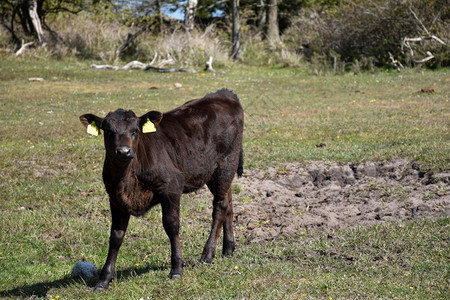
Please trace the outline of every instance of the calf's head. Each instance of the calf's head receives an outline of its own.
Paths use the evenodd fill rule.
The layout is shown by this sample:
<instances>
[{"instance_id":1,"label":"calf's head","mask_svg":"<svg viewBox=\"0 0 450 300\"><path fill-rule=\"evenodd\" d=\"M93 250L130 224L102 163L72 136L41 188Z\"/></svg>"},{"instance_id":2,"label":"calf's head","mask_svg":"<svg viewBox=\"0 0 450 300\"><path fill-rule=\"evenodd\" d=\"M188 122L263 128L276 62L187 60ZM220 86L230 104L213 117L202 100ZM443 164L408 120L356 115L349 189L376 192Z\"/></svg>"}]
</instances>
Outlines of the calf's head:
<instances>
[{"instance_id":1,"label":"calf's head","mask_svg":"<svg viewBox=\"0 0 450 300\"><path fill-rule=\"evenodd\" d=\"M150 133L156 131L156 127L162 119L162 113L155 111L151 111L138 118L133 111L129 110L118 109L116 111L108 113L106 117L102 118L92 114L85 114L80 117L80 121L86 128L88 133L96 136L101 133L100 129L104 131L104 141L107 156L115 161L125 163L131 161L135 156L136 150L138 143L140 133Z\"/></svg>"}]
</instances>

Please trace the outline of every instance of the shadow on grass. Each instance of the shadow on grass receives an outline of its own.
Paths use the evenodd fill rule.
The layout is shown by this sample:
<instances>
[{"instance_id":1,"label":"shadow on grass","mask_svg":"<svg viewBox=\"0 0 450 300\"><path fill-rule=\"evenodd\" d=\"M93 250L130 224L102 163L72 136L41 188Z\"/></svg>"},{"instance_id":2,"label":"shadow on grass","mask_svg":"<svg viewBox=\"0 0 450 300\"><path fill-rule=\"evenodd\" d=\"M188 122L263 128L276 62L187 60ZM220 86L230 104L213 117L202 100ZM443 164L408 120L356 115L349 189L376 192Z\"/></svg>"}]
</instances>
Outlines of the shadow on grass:
<instances>
[{"instance_id":1,"label":"shadow on grass","mask_svg":"<svg viewBox=\"0 0 450 300\"><path fill-rule=\"evenodd\" d=\"M18 286L18 287L8 290L4 291L0 291L0 298L7 297L19 297L23 298L38 297L45 297L50 289L55 289L69 287L69 286L81 283L86 285L86 287L93 290L93 288L98 278L98 277L84 281L80 279L71 278L70 275L67 275L62 278L57 280L41 282L29 285ZM116 272L116 278L120 280L124 280L135 277L148 272L161 270L166 268L159 265L150 265L146 266L129 268Z\"/></svg>"}]
</instances>

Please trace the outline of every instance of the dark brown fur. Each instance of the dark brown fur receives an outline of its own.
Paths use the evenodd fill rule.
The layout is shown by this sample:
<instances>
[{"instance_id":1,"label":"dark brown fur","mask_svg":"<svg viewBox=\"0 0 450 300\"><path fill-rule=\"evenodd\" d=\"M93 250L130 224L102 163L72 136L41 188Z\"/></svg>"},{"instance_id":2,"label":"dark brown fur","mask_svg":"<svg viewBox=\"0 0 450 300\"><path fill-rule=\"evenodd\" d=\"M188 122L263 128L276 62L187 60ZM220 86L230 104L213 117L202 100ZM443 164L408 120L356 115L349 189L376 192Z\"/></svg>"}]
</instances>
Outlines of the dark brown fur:
<instances>
[{"instance_id":1,"label":"dark brown fur","mask_svg":"<svg viewBox=\"0 0 450 300\"><path fill-rule=\"evenodd\" d=\"M213 222L209 238L205 245L201 260L205 262L211 262L214 256L218 236L222 227L224 231L223 255L231 255L235 248L232 227L233 216L231 190L231 184L235 174L242 175L243 156L242 152L243 110L236 95L227 90L223 89L199 99L192 100L175 109L163 114L152 111L138 118L132 111L118 110L107 115L104 119L88 113L79 118L86 127L93 122L105 132L105 145L106 153L103 172L103 180L110 199L112 222L109 252L96 287L98 290L107 288L115 271L115 261L127 227L130 215L140 216L157 204L162 204L163 222L164 228L171 242L172 259L170 277L177 278L181 276L184 262L181 252L179 237L180 201L181 194L195 191L206 184L214 196L213 205ZM142 126L148 119L156 125L156 132L142 133Z\"/></svg>"}]
</instances>

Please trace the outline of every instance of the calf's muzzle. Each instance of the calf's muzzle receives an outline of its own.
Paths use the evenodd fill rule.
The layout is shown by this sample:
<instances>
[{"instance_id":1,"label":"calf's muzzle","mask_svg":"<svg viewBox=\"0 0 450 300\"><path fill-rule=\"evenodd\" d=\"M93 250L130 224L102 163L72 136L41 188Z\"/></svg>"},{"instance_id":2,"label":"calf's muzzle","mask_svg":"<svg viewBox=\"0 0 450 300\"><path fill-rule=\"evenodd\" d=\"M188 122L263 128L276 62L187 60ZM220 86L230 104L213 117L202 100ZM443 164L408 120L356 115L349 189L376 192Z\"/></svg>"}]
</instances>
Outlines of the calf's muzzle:
<instances>
[{"instance_id":1,"label":"calf's muzzle","mask_svg":"<svg viewBox=\"0 0 450 300\"><path fill-rule=\"evenodd\" d=\"M128 161L134 158L135 155L133 149L129 147L123 146L121 147L117 147L115 151L115 158L122 161Z\"/></svg>"}]
</instances>

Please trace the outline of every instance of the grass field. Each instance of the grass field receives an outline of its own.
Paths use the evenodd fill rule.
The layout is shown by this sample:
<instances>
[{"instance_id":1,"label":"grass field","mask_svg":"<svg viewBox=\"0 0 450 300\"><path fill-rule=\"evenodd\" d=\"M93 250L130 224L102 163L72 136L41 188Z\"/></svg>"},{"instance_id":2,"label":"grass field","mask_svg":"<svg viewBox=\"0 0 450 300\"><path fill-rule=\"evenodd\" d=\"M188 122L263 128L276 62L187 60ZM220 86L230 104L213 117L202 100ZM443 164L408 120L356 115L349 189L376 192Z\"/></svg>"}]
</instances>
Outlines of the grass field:
<instances>
[{"instance_id":1,"label":"grass field","mask_svg":"<svg viewBox=\"0 0 450 300\"><path fill-rule=\"evenodd\" d=\"M102 137L88 137L78 118L81 114L91 112L102 116L119 107L133 109L138 116L150 110L166 111L187 101L226 86L238 94L245 110L246 126L244 135L245 167L258 169L293 161L310 161L357 162L367 160L388 160L399 156L419 161L425 171L438 172L450 169L450 74L448 70L422 71L313 76L304 69L271 69L238 66L215 73L175 74L146 73L141 71L94 71L84 62L1 59L0 68L0 298L86 299L91 298L132 299L147 298L220 298L287 299L402 298L449 299L449 219L388 223L371 227L332 231L324 233L312 232L266 243L253 244L238 236L237 253L230 259L217 257L212 265L197 264L210 226L198 208L210 204L210 199L193 203L187 195L182 203L182 246L187 263L183 280L174 282L167 279L170 263L169 242L162 229L160 208L155 208L144 217L132 219L117 262L117 279L111 285L109 290L99 295L90 292L93 283L70 279L69 274L78 260L93 261L99 269L105 261L109 231L109 207L101 179L103 148ZM28 81L32 77L43 77L43 82ZM421 89L432 89L434 93L421 93ZM315 147L322 142L327 147Z\"/></svg>"}]
</instances>

